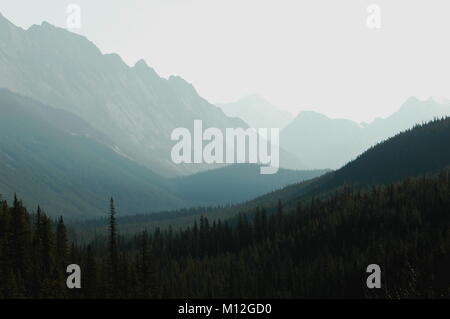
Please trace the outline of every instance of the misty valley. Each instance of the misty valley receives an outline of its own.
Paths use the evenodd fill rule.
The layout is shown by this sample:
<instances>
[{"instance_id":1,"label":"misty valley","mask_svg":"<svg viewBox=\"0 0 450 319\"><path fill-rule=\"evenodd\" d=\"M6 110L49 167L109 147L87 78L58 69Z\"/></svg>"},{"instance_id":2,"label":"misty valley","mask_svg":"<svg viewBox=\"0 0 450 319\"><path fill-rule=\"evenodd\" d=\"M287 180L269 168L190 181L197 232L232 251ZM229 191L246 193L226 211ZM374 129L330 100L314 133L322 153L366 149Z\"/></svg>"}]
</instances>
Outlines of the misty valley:
<instances>
[{"instance_id":1,"label":"misty valley","mask_svg":"<svg viewBox=\"0 0 450 319\"><path fill-rule=\"evenodd\" d=\"M3 0L0 11L0 299L101 299L168 300L164 314L206 317L233 315L277 315L287 299L296 307L300 299L450 299L450 99L434 97L445 92L447 49L441 38L447 19L420 25L420 33L406 16L402 30L392 21L383 25L381 7L373 6L356 18L356 7L331 7L346 18L318 19L315 13L323 11L312 2L266 3L225 1L212 5L205 2L138 1L133 5L115 2L105 11L98 11L98 3L73 4L64 11L44 0L25 16L11 0ZM386 51L384 45L396 42L395 48ZM209 13L200 15L199 6Z\"/></svg>"}]
</instances>

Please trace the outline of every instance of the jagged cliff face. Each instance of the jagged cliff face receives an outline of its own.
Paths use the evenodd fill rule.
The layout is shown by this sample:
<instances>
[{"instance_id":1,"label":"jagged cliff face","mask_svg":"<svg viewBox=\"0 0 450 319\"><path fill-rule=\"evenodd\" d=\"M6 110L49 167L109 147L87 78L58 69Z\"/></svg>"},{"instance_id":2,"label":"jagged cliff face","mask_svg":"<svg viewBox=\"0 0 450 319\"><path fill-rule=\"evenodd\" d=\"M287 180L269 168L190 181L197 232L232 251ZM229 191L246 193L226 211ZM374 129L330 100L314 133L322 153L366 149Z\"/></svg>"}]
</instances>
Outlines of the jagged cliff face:
<instances>
[{"instance_id":1,"label":"jagged cliff face","mask_svg":"<svg viewBox=\"0 0 450 319\"><path fill-rule=\"evenodd\" d=\"M16 27L0 15L0 87L31 97L48 105L70 111L83 119L108 138L103 141L117 152L166 176L180 175L205 169L202 165L181 166L173 164L170 157L170 151L173 143L170 139L171 131L177 127L192 127L194 119L203 119L204 125L221 128L230 127L247 127L241 119L229 118L218 108L199 96L191 84L178 77L162 78L142 60L133 67L127 66L118 55L112 54L103 55L95 45L85 38L44 22L41 26L35 25L26 30Z\"/></svg>"}]
</instances>

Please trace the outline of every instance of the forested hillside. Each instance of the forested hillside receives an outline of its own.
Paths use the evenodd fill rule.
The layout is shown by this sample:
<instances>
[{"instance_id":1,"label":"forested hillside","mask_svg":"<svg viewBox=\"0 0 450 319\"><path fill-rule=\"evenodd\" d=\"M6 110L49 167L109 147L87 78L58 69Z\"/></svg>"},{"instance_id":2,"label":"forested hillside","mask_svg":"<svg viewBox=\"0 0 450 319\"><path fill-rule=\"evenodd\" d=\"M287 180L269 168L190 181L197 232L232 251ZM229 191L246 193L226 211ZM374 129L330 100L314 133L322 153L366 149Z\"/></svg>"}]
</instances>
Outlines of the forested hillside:
<instances>
[{"instance_id":1,"label":"forested hillside","mask_svg":"<svg viewBox=\"0 0 450 319\"><path fill-rule=\"evenodd\" d=\"M327 198L343 187L350 186L359 190L366 190L374 185L380 185L400 181L405 178L424 174L433 173L450 166L450 150L448 146L450 139L450 118L442 118L424 124L418 125L376 145L337 171L327 173L317 178L290 185L282 189L268 193L255 199L239 205L220 207L211 207L208 211L208 216L211 220L231 218L241 212L253 214L256 208L264 206L269 213L276 211L278 199L282 201L286 208L295 208L298 202L308 202L312 197ZM129 232L135 232L146 227L153 229L158 226L165 227L170 224L178 226L192 224L196 216L195 212L185 213L181 219L176 213L172 215L170 211L160 215L158 220L148 216L140 216L125 219L119 218L122 227ZM93 233L98 222L87 223L94 228L88 232Z\"/></svg>"},{"instance_id":2,"label":"forested hillside","mask_svg":"<svg viewBox=\"0 0 450 319\"><path fill-rule=\"evenodd\" d=\"M132 160L119 151L111 140L77 116L69 112L42 104L30 98L0 88L0 194L11 200L15 191L31 206L42 205L52 217L62 215L68 220L92 219L103 216L103 208L109 197L113 196L120 202L121 216L153 213L158 211L178 209L198 205L216 205L243 202L292 183L315 177L325 173L325 170L309 171L294 171L281 169L277 174L262 177L256 165L246 164L226 167L176 179L165 178Z\"/></svg>"},{"instance_id":3,"label":"forested hillside","mask_svg":"<svg viewBox=\"0 0 450 319\"><path fill-rule=\"evenodd\" d=\"M122 298L251 297L350 297L363 298L450 297L450 176L449 171L442 171L438 176L410 178L400 183L375 188L363 193L348 188L325 200L314 199L294 209L284 209L281 201L275 214L266 214L263 207L257 210L253 219L241 214L237 223L231 224L225 221L209 222L208 218L203 216L191 227L179 231L168 230L136 235L133 239L125 240L116 233L114 204L111 200L110 229L108 239L81 246L68 244L62 219L58 222L55 230L50 221L40 210L35 215L29 215L17 198L11 207L2 201L0 215L1 297L118 297ZM83 270L82 289L71 291L63 288L63 266L68 263L80 264ZM370 264L379 264L382 270L382 289L368 290L366 286L366 267Z\"/></svg>"},{"instance_id":4,"label":"forested hillside","mask_svg":"<svg viewBox=\"0 0 450 319\"><path fill-rule=\"evenodd\" d=\"M450 165L450 150L448 146L450 139L450 118L446 117L415 126L377 144L340 169L329 173L315 179L289 186L285 188L260 197L242 207L241 210L251 207L266 205L274 207L274 203L279 199L288 204L295 205L296 201L314 196L325 195L340 187L347 185L363 189L372 185L383 184L399 181L405 178L438 171Z\"/></svg>"},{"instance_id":5,"label":"forested hillside","mask_svg":"<svg viewBox=\"0 0 450 319\"><path fill-rule=\"evenodd\" d=\"M285 1L281 6L275 1L114 1L105 6L89 0L79 4L48 0L25 4L15 0L0 1L0 299L114 299L177 299L160 303L166 318L175 315L199 317L243 313L272 316L289 303L300 317L307 312L296 302L305 299L397 299L412 298L450 299L450 104L446 76L450 70L450 46L443 40L450 27L447 11L437 6L410 6L407 15L392 18L404 12L392 4L382 9L376 4L338 4L334 1ZM251 94L232 103L222 104L211 101L229 101ZM382 47L395 42L395 51ZM264 99L260 94L274 101L279 108ZM154 311L146 300L147 313ZM130 314L136 307L123 307Z\"/></svg>"}]
</instances>

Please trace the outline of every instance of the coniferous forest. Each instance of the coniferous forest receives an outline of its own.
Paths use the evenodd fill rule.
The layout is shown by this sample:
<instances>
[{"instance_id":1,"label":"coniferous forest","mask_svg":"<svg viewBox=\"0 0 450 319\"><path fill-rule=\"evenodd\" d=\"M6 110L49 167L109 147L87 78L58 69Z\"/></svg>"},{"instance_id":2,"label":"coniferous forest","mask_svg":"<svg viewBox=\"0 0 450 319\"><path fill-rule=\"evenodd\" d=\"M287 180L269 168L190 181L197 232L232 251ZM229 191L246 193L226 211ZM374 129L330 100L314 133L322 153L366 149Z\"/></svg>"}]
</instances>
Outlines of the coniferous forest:
<instances>
[{"instance_id":1,"label":"coniferous forest","mask_svg":"<svg viewBox=\"0 0 450 319\"><path fill-rule=\"evenodd\" d=\"M123 237L117 224L114 200L110 203L108 233L104 240L85 244L71 243L63 219L51 220L40 207L30 213L16 197L13 203L0 202L0 298L269 298L417 298L450 298L450 172L444 169L440 174L407 179L402 182L383 186L376 186L363 192L346 187L325 198L315 198L298 203L296 208L285 209L279 200L277 210L269 214L262 206L248 214L240 214L232 220L212 222L202 215L193 225L175 231L170 228L149 233L145 231L131 237ZM366 288L366 267L371 264L379 264L382 271L382 288L373 290ZM80 265L82 272L81 289L66 289L66 266L71 263Z\"/></svg>"},{"instance_id":2,"label":"coniferous forest","mask_svg":"<svg viewBox=\"0 0 450 319\"><path fill-rule=\"evenodd\" d=\"M358 1L237 1L102 1L34 1L0 0L0 300L33 299L45 300L62 299L72 304L85 299L114 300L145 300L144 306L163 305L164 318L173 315L204 317L250 313L274 316L289 303L295 314L304 314L303 299L450 299L450 96L448 84L450 45L442 39L448 36L450 3L410 5L365 3ZM123 307L129 313L135 307Z\"/></svg>"}]
</instances>

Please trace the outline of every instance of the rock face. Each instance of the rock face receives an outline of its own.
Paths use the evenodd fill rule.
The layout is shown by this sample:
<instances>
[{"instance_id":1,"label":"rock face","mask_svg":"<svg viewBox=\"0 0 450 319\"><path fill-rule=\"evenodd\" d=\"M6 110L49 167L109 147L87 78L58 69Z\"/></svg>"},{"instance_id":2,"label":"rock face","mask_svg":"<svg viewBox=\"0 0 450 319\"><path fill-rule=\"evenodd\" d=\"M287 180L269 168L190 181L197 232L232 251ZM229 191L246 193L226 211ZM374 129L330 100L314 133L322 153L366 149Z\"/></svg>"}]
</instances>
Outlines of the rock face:
<instances>
[{"instance_id":1,"label":"rock face","mask_svg":"<svg viewBox=\"0 0 450 319\"><path fill-rule=\"evenodd\" d=\"M132 67L127 66L117 54L102 54L96 46L84 37L46 23L35 25L26 30L17 27L0 15L0 87L7 88L13 92L28 96L47 105L68 111L83 119L104 136L113 144L116 151L133 160L165 176L175 176L199 171L205 168L202 164L185 166L172 164L170 153L173 143L170 139L171 131L177 127L192 127L194 119L202 119L206 126L222 128L229 127L248 127L242 120L228 117L218 108L199 96L191 84L178 77L162 78L142 60Z\"/></svg>"}]
</instances>

